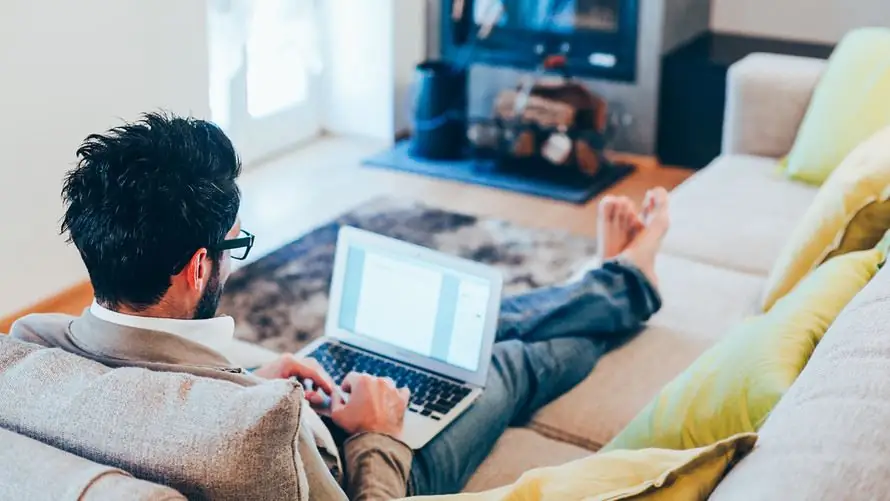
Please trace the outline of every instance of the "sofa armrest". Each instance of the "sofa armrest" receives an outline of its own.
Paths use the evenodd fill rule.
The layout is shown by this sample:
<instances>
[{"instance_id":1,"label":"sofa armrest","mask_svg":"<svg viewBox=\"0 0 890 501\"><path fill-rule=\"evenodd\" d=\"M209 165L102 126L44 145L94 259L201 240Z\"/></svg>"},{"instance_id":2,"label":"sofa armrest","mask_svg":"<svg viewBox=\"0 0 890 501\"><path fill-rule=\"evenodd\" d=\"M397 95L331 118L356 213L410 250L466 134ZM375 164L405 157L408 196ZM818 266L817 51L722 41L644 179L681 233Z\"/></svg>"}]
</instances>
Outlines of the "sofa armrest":
<instances>
[{"instance_id":1,"label":"sofa armrest","mask_svg":"<svg viewBox=\"0 0 890 501\"><path fill-rule=\"evenodd\" d=\"M16 433L0 428L0 478L0 499L25 499L35 501L66 499L75 499L83 501L105 501L125 499L143 501L186 501L185 497L173 489L134 478L121 470L93 462Z\"/></svg>"},{"instance_id":2,"label":"sofa armrest","mask_svg":"<svg viewBox=\"0 0 890 501\"><path fill-rule=\"evenodd\" d=\"M729 68L727 80L727 97L722 150L724 154L744 154L779 158L790 152L816 86L827 65L826 60L783 55L758 53L747 56Z\"/></svg>"}]
</instances>

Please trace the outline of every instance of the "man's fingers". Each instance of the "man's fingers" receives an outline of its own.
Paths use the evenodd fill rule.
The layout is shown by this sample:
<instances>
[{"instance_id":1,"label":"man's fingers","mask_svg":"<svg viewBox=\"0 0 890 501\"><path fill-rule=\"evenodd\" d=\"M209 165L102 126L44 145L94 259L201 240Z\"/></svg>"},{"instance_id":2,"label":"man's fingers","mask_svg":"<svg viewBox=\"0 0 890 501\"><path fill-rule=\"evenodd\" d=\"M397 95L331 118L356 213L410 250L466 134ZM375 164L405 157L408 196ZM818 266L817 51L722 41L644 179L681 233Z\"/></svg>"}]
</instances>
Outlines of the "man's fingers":
<instances>
[{"instance_id":1,"label":"man's fingers","mask_svg":"<svg viewBox=\"0 0 890 501\"><path fill-rule=\"evenodd\" d=\"M395 388L396 387L395 382L392 378L388 377L382 377L381 379L389 386L393 388Z\"/></svg>"},{"instance_id":2,"label":"man's fingers","mask_svg":"<svg viewBox=\"0 0 890 501\"><path fill-rule=\"evenodd\" d=\"M331 412L332 416L335 416L344 410L348 405L346 402L339 398L334 397L336 398L332 398L331 407Z\"/></svg>"},{"instance_id":3,"label":"man's fingers","mask_svg":"<svg viewBox=\"0 0 890 501\"><path fill-rule=\"evenodd\" d=\"M280 371L279 377L284 378L288 378L296 376L299 377L302 366L297 358L293 354L287 353L282 355L281 355L277 362L279 373Z\"/></svg>"},{"instance_id":4,"label":"man's fingers","mask_svg":"<svg viewBox=\"0 0 890 501\"><path fill-rule=\"evenodd\" d=\"M306 399L312 406L324 406L326 402L325 397L319 393L314 391L308 391L304 394Z\"/></svg>"},{"instance_id":5,"label":"man's fingers","mask_svg":"<svg viewBox=\"0 0 890 501\"><path fill-rule=\"evenodd\" d=\"M354 372L350 372L344 379L341 385L342 390L348 393L352 391L354 385L361 379L362 375L358 373Z\"/></svg>"},{"instance_id":6,"label":"man's fingers","mask_svg":"<svg viewBox=\"0 0 890 501\"><path fill-rule=\"evenodd\" d=\"M304 364L302 377L310 379L320 388L329 394L333 393L334 389L334 383L331 377L317 362L313 361L314 363L308 363Z\"/></svg>"},{"instance_id":7,"label":"man's fingers","mask_svg":"<svg viewBox=\"0 0 890 501\"><path fill-rule=\"evenodd\" d=\"M407 388L402 388L398 389L400 397L404 401L406 408L410 401L410 390Z\"/></svg>"},{"instance_id":8,"label":"man's fingers","mask_svg":"<svg viewBox=\"0 0 890 501\"><path fill-rule=\"evenodd\" d=\"M333 392L334 384L331 378L317 361L311 358L297 359L293 354L284 354L279 358L280 370L279 377L284 378L296 377L302 380L309 379L313 382L316 388L322 389L329 394Z\"/></svg>"}]
</instances>

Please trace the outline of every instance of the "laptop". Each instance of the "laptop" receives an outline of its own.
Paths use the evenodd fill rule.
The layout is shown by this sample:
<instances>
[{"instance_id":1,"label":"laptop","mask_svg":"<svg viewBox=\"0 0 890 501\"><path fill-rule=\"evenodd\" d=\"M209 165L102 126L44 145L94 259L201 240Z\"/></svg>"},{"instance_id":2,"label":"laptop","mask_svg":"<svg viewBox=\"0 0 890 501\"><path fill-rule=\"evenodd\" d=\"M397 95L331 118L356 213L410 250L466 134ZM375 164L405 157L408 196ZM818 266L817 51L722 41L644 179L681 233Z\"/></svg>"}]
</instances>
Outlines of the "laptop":
<instances>
[{"instance_id":1,"label":"laptop","mask_svg":"<svg viewBox=\"0 0 890 501\"><path fill-rule=\"evenodd\" d=\"M297 356L316 358L338 384L351 371L392 378L398 387L409 387L411 396L401 440L414 449L421 448L471 406L484 390L496 332L503 282L500 272L491 267L351 227L343 227L339 232L324 336L300 351Z\"/></svg>"}]
</instances>

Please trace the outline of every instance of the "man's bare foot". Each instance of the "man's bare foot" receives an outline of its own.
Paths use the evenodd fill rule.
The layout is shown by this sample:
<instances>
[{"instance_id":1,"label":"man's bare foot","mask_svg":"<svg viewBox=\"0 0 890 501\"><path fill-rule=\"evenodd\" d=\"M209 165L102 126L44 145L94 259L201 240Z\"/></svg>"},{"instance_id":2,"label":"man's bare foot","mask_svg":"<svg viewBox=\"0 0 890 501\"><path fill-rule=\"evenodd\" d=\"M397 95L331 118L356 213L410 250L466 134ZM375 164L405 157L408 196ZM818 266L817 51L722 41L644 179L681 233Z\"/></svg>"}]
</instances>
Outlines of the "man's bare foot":
<instances>
[{"instance_id":1,"label":"man's bare foot","mask_svg":"<svg viewBox=\"0 0 890 501\"><path fill-rule=\"evenodd\" d=\"M669 193L663 188L656 188L647 192L640 216L643 227L620 255L638 267L656 287L657 279L655 272L655 259L670 225L669 206Z\"/></svg>"},{"instance_id":2,"label":"man's bare foot","mask_svg":"<svg viewBox=\"0 0 890 501\"><path fill-rule=\"evenodd\" d=\"M669 193L665 188L659 187L648 191L646 195L640 216L645 227L652 232L659 240L663 239L667 232L670 224L669 205Z\"/></svg>"},{"instance_id":3,"label":"man's bare foot","mask_svg":"<svg viewBox=\"0 0 890 501\"><path fill-rule=\"evenodd\" d=\"M598 214L598 258L601 263L618 255L625 249L643 228L643 222L637 212L635 204L628 197L605 196L600 203Z\"/></svg>"}]
</instances>

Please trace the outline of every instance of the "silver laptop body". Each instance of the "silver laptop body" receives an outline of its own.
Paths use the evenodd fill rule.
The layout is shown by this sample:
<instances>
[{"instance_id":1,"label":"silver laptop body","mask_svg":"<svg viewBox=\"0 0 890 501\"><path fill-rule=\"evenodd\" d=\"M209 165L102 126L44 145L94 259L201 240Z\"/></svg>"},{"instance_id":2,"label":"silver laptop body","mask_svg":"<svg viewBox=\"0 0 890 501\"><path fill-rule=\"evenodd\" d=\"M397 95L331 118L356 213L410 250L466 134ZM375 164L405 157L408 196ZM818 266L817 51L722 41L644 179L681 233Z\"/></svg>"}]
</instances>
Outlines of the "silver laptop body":
<instances>
[{"instance_id":1,"label":"silver laptop body","mask_svg":"<svg viewBox=\"0 0 890 501\"><path fill-rule=\"evenodd\" d=\"M503 283L501 272L491 267L351 227L343 227L339 232L324 336L303 349L298 355L316 357L337 381L351 371L364 372L393 378L397 384L412 389L412 401L406 414L403 435L399 438L415 450L421 448L471 406L484 390L496 333Z\"/></svg>"}]
</instances>

